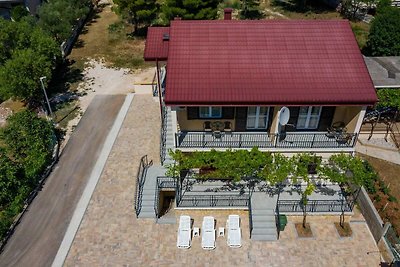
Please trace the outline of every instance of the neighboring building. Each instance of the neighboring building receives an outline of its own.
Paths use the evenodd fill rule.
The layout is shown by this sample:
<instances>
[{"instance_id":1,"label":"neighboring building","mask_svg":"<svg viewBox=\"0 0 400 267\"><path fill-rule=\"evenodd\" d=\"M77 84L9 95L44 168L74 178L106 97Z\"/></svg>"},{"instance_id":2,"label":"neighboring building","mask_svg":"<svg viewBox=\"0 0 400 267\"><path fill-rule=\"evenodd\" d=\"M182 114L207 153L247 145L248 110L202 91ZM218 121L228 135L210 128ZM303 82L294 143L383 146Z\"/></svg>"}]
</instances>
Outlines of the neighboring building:
<instances>
[{"instance_id":1,"label":"neighboring building","mask_svg":"<svg viewBox=\"0 0 400 267\"><path fill-rule=\"evenodd\" d=\"M375 88L379 89L380 88L400 88L400 57L364 57L365 62L368 68L369 72L374 84Z\"/></svg>"},{"instance_id":2,"label":"neighboring building","mask_svg":"<svg viewBox=\"0 0 400 267\"><path fill-rule=\"evenodd\" d=\"M32 15L36 15L37 13L38 8L43 0L0 0L0 17L7 18L5 19L10 19L10 13L13 6L23 4Z\"/></svg>"},{"instance_id":3,"label":"neighboring building","mask_svg":"<svg viewBox=\"0 0 400 267\"><path fill-rule=\"evenodd\" d=\"M167 138L174 135L173 147L186 151L218 149L247 149L257 146L262 151L331 153L340 152L353 152L366 109L377 101L375 89L349 23L347 20L277 20L241 21L231 20L228 12L224 20L204 21L173 20L170 27L149 27L145 50L145 61L167 62L165 94L165 105L171 108L172 127L167 134ZM284 124L288 108L290 112L288 123Z\"/></svg>"}]
</instances>

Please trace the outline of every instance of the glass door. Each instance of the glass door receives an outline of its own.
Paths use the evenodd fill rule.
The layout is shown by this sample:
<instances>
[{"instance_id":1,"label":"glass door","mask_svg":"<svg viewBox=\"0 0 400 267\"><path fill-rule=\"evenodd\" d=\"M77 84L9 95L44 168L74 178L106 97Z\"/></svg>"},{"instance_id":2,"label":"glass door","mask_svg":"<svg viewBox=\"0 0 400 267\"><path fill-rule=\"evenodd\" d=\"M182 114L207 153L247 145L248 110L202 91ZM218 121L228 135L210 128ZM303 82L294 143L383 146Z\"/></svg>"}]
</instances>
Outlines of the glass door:
<instances>
[{"instance_id":1,"label":"glass door","mask_svg":"<svg viewBox=\"0 0 400 267\"><path fill-rule=\"evenodd\" d=\"M256 107L248 107L247 118L247 123L246 128L249 129L266 129L268 124L269 111L269 107L262 107L258 106Z\"/></svg>"},{"instance_id":2,"label":"glass door","mask_svg":"<svg viewBox=\"0 0 400 267\"><path fill-rule=\"evenodd\" d=\"M319 123L322 107L318 106L312 106L308 107L300 107L297 123L297 129L317 129Z\"/></svg>"}]
</instances>

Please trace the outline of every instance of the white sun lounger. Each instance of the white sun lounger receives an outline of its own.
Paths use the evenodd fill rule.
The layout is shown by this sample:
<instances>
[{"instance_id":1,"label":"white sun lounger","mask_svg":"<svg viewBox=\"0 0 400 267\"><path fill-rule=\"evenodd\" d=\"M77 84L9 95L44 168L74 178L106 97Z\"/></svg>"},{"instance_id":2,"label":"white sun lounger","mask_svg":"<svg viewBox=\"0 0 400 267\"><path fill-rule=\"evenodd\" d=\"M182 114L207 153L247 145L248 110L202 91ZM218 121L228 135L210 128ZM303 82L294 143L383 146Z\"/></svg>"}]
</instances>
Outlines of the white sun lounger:
<instances>
[{"instance_id":1,"label":"white sun lounger","mask_svg":"<svg viewBox=\"0 0 400 267\"><path fill-rule=\"evenodd\" d=\"M210 216L207 216L203 218L202 229L202 248L208 250L215 249L215 242L216 236L215 225L214 217Z\"/></svg>"},{"instance_id":2,"label":"white sun lounger","mask_svg":"<svg viewBox=\"0 0 400 267\"><path fill-rule=\"evenodd\" d=\"M177 243L177 247L187 249L191 247L191 217L189 216L183 215L181 216L180 216L178 232Z\"/></svg>"},{"instance_id":3,"label":"white sun lounger","mask_svg":"<svg viewBox=\"0 0 400 267\"><path fill-rule=\"evenodd\" d=\"M241 236L240 221L240 217L237 215L229 215L227 223L227 229L228 233L227 234L227 242L229 247L234 247L238 248L241 247Z\"/></svg>"}]
</instances>

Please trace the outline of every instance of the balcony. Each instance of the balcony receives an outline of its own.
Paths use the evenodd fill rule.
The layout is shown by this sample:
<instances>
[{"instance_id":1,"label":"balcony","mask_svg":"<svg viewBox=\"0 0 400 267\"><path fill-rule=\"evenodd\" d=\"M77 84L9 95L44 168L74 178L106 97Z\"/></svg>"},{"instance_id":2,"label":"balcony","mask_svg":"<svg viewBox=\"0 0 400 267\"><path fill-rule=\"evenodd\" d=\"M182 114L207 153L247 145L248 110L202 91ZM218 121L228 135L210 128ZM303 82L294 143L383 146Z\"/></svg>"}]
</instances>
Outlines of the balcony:
<instances>
[{"instance_id":1,"label":"balcony","mask_svg":"<svg viewBox=\"0 0 400 267\"><path fill-rule=\"evenodd\" d=\"M175 143L177 148L248 148L257 147L261 149L291 150L292 149L344 149L353 148L357 140L357 134L353 133L347 133L343 135L333 135L326 132L290 132L283 134L272 134L264 132L220 132L216 133L208 132L180 132L175 134Z\"/></svg>"}]
</instances>

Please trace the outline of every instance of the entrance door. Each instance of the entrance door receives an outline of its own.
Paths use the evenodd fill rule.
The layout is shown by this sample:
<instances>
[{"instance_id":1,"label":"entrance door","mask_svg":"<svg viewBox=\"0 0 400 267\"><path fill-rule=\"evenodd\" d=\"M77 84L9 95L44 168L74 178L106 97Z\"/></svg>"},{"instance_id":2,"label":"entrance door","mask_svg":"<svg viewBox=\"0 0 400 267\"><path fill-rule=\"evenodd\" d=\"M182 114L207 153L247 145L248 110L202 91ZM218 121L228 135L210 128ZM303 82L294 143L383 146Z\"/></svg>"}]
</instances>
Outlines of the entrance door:
<instances>
[{"instance_id":1,"label":"entrance door","mask_svg":"<svg viewBox=\"0 0 400 267\"><path fill-rule=\"evenodd\" d=\"M247 123L246 128L249 129L266 129L268 124L269 111L269 107L262 107L258 106L256 107L248 107L247 118Z\"/></svg>"}]
</instances>

